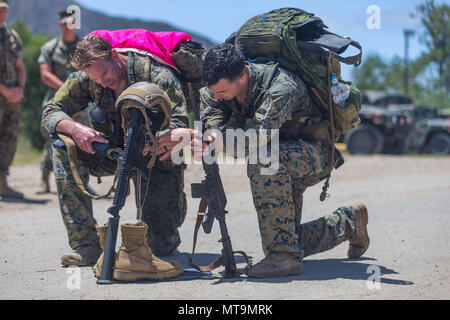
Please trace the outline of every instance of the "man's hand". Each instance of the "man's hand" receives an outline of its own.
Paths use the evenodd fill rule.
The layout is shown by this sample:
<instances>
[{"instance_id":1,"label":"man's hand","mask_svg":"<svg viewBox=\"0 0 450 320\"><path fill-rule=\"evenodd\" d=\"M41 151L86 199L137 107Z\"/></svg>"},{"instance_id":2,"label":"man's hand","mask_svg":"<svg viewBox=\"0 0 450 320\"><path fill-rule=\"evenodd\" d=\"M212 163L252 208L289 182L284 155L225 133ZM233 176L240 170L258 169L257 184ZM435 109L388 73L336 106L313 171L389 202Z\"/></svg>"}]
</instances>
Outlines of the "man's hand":
<instances>
[{"instance_id":1,"label":"man's hand","mask_svg":"<svg viewBox=\"0 0 450 320\"><path fill-rule=\"evenodd\" d=\"M157 154L160 155L160 159L161 161L169 157L172 153L172 151L181 150L184 146L188 145L195 136L202 136L198 131L188 128L176 128L158 137L158 147ZM148 152L154 152L154 147L147 144L144 148L143 153L144 157ZM177 148L174 147L177 146Z\"/></svg>"},{"instance_id":2,"label":"man's hand","mask_svg":"<svg viewBox=\"0 0 450 320\"><path fill-rule=\"evenodd\" d=\"M223 138L219 137L220 132L212 132L208 137L208 143L204 142L201 135L195 139L192 140L190 144L190 148L195 160L197 161L201 161L203 156L208 155L210 151L209 145L213 145L215 152L223 152L224 150L222 139Z\"/></svg>"},{"instance_id":3,"label":"man's hand","mask_svg":"<svg viewBox=\"0 0 450 320\"><path fill-rule=\"evenodd\" d=\"M23 88L19 87L16 87L6 88L6 86L2 92L2 94L6 99L8 103L18 103L23 97Z\"/></svg>"},{"instance_id":4,"label":"man's hand","mask_svg":"<svg viewBox=\"0 0 450 320\"><path fill-rule=\"evenodd\" d=\"M104 138L101 133L91 128L78 123L75 124L71 131L71 135L73 139L79 148L83 151L92 154L96 153L92 145L93 142L108 143L110 142Z\"/></svg>"},{"instance_id":5,"label":"man's hand","mask_svg":"<svg viewBox=\"0 0 450 320\"><path fill-rule=\"evenodd\" d=\"M101 133L91 128L69 119L64 119L58 123L55 129L57 133L58 132L70 135L80 149L85 152L93 154L96 153L92 146L92 142L109 143L108 140L104 139Z\"/></svg>"}]
</instances>

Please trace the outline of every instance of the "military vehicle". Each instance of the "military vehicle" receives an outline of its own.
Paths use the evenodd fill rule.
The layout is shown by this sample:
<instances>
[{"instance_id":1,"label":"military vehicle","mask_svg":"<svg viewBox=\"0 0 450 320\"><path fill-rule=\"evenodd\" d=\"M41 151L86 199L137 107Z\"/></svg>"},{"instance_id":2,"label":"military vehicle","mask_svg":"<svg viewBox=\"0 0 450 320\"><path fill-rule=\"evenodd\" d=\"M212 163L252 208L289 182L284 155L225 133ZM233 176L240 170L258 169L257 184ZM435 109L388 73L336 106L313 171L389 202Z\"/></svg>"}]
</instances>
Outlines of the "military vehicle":
<instances>
[{"instance_id":1,"label":"military vehicle","mask_svg":"<svg viewBox=\"0 0 450 320\"><path fill-rule=\"evenodd\" d=\"M414 116L415 120L412 131L410 135L410 150L417 152L425 152L438 155L445 155L450 154L450 116L429 108L420 106L414 109Z\"/></svg>"},{"instance_id":2,"label":"military vehicle","mask_svg":"<svg viewBox=\"0 0 450 320\"><path fill-rule=\"evenodd\" d=\"M437 110L421 106L415 106L411 98L407 96L387 92L367 90L361 92L362 107L360 113L361 125L344 136L343 140L347 146L349 153L360 154L386 153L393 154L403 154L407 152L426 152L439 155L450 154L450 116L440 114Z\"/></svg>"},{"instance_id":3,"label":"military vehicle","mask_svg":"<svg viewBox=\"0 0 450 320\"><path fill-rule=\"evenodd\" d=\"M347 149L350 153L357 154L390 153L395 154L402 154L407 152L409 146L408 137L412 123L412 117L411 112L413 108L412 100L408 97L379 91L361 91L361 98L362 107L359 113L361 120L361 124L355 129L346 134L343 138L343 142L347 145ZM401 108L391 108L392 105L401 106Z\"/></svg>"}]
</instances>

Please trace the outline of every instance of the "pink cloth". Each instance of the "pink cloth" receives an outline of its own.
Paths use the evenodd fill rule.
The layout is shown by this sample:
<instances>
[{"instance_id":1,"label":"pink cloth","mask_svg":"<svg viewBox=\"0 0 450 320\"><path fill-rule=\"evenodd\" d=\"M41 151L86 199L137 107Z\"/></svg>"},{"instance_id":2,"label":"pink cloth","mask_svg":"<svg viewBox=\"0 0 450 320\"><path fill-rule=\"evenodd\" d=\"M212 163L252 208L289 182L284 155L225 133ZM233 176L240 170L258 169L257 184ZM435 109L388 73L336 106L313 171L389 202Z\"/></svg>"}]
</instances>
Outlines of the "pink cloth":
<instances>
[{"instance_id":1,"label":"pink cloth","mask_svg":"<svg viewBox=\"0 0 450 320\"><path fill-rule=\"evenodd\" d=\"M153 32L142 29L125 29L121 30L112 31L106 30L96 30L90 33L95 34L109 41L114 48L123 49L135 49L144 51L159 58L171 66L176 67L172 57L173 50L180 41L185 40L192 40L191 36L182 32Z\"/></svg>"}]
</instances>

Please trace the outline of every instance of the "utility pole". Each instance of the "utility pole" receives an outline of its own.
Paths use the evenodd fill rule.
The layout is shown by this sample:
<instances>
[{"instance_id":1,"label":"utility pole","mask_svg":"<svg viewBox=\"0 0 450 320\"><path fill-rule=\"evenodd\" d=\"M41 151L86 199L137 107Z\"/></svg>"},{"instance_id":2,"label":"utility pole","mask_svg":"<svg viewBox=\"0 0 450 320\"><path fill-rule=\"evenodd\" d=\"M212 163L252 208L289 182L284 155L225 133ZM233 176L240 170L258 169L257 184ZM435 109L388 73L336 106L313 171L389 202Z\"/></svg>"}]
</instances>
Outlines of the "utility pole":
<instances>
[{"instance_id":1,"label":"utility pole","mask_svg":"<svg viewBox=\"0 0 450 320\"><path fill-rule=\"evenodd\" d=\"M404 92L407 96L409 92L408 87L409 89L409 41L410 37L414 35L414 31L410 29L404 29L405 46L404 61Z\"/></svg>"}]
</instances>

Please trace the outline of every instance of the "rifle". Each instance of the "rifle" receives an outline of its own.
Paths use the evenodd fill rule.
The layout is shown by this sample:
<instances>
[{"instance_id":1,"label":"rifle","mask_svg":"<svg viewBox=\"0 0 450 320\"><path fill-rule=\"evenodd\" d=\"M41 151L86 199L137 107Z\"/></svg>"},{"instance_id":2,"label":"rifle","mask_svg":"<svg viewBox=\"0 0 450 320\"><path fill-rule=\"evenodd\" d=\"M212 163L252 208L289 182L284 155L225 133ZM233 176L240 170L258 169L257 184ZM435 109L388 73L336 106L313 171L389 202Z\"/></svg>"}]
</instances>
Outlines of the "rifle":
<instances>
[{"instance_id":1,"label":"rifle","mask_svg":"<svg viewBox=\"0 0 450 320\"><path fill-rule=\"evenodd\" d=\"M96 284L110 284L114 282L112 277L115 255L115 250L120 217L119 212L123 208L127 194L132 170L137 159L133 155L136 149L136 142L142 116L140 112L136 110L133 115L133 119L128 130L124 150L124 155L122 159L114 195L112 206L108 208L107 212L113 216L108 219L108 224L101 275Z\"/></svg>"},{"instance_id":2,"label":"rifle","mask_svg":"<svg viewBox=\"0 0 450 320\"><path fill-rule=\"evenodd\" d=\"M227 199L221 179L217 162L215 161L211 164L207 164L202 156L202 163L205 174L205 179L200 183L192 183L191 188L192 198L201 198L200 208L194 235L194 242L192 256L194 253L198 229L201 222L204 232L208 234L210 233L215 219L219 222L222 246L222 257L217 260L208 266L204 267L196 266L192 264L192 257L190 259L189 264L193 267L201 271L210 271L222 263L225 268L225 278L231 278L238 277L243 273L237 269L234 254L237 253L243 255L247 262L247 267L250 265L246 254L241 251L233 252L231 241L225 219ZM188 84L191 102L194 110L195 120L200 127L197 131L201 131L199 108L191 84Z\"/></svg>"},{"instance_id":3,"label":"rifle","mask_svg":"<svg viewBox=\"0 0 450 320\"><path fill-rule=\"evenodd\" d=\"M128 191L132 170L137 170L142 173L141 165L142 161L138 161L142 158L135 153L141 148L137 148L138 142L142 135L139 135L140 131L140 125L143 120L142 112L134 111L132 120L128 130L124 148L123 157L116 152L112 152L108 155L116 159L120 168L114 193L113 203L106 211L113 216L108 219L108 224L101 275L96 284L110 284L114 282L112 278L115 255L115 250L120 217L119 214L124 205ZM94 142L92 145L94 150L106 156L111 148L109 144ZM55 147L66 148L67 143L57 139L53 144Z\"/></svg>"}]
</instances>

